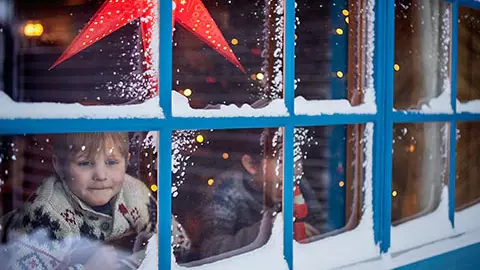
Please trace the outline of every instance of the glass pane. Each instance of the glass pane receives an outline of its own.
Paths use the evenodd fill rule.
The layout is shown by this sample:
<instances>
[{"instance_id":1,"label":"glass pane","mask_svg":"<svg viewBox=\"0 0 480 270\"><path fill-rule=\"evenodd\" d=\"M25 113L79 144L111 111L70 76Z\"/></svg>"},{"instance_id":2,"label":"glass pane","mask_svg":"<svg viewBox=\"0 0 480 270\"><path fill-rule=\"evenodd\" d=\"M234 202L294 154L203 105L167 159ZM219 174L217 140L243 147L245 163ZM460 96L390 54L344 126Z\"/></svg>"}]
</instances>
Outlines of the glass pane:
<instances>
[{"instance_id":1,"label":"glass pane","mask_svg":"<svg viewBox=\"0 0 480 270\"><path fill-rule=\"evenodd\" d=\"M480 122L458 122L457 125L456 174L455 191L456 189L455 205L457 211L477 203L480 199L480 141L478 135L480 132Z\"/></svg>"},{"instance_id":2,"label":"glass pane","mask_svg":"<svg viewBox=\"0 0 480 270\"><path fill-rule=\"evenodd\" d=\"M392 224L397 225L409 220L434 211L439 205L442 188L447 185L448 177L448 145L449 125L445 123L427 123L405 124L394 124L393 137L392 205Z\"/></svg>"},{"instance_id":3,"label":"glass pane","mask_svg":"<svg viewBox=\"0 0 480 270\"><path fill-rule=\"evenodd\" d=\"M175 7L176 17L174 36L173 61L173 83L174 95L182 94L188 97L191 108L204 108L208 105L231 104L241 105L245 103L251 104L258 100L268 100L281 98L283 91L282 73L283 65L283 1L279 0L266 1L203 1L204 10L201 6L202 1L188 1L178 1Z\"/></svg>"},{"instance_id":4,"label":"glass pane","mask_svg":"<svg viewBox=\"0 0 480 270\"><path fill-rule=\"evenodd\" d=\"M119 132L117 133L83 133L0 136L0 260L6 269L38 269L46 265L50 268L56 268L61 263L68 262L64 267L79 269L112 269L133 267L138 268L143 261L148 240L157 232L157 205L156 201L157 157L155 143L156 133L138 132Z\"/></svg>"},{"instance_id":5,"label":"glass pane","mask_svg":"<svg viewBox=\"0 0 480 270\"><path fill-rule=\"evenodd\" d=\"M450 59L449 55L451 34L450 29L450 4L441 0L416 1L412 0L395 0L395 49L394 62L394 107L401 110L412 109L419 109L430 100L439 97L445 90L445 99L449 100L450 81L449 72Z\"/></svg>"},{"instance_id":6,"label":"glass pane","mask_svg":"<svg viewBox=\"0 0 480 270\"><path fill-rule=\"evenodd\" d=\"M140 28L145 24L138 18L148 16L149 8L140 12L130 3L122 2L55 0L36 1L18 0L12 2L14 6L14 19L5 21L9 29L13 29L16 59L7 71L13 73L13 85L5 89L8 95L16 101L35 102L63 102L68 103L79 102L86 105L138 103L156 94L151 67L152 56L149 49L144 54L144 46L150 48ZM61 63L56 62L62 56L66 56ZM155 1L148 1L154 7Z\"/></svg>"},{"instance_id":7,"label":"glass pane","mask_svg":"<svg viewBox=\"0 0 480 270\"><path fill-rule=\"evenodd\" d=\"M215 261L253 250L265 244L269 239L275 215L282 209L283 158L281 129L248 129L246 130L181 130L173 132L173 157L174 161L173 172L173 214L182 225L191 242L191 247L188 253L177 253L176 262L186 266L194 266ZM175 240L180 236L174 235Z\"/></svg>"},{"instance_id":8,"label":"glass pane","mask_svg":"<svg viewBox=\"0 0 480 270\"><path fill-rule=\"evenodd\" d=\"M480 71L478 67L480 64L480 10L459 6L459 13L458 38L458 62L457 85L457 96L460 101L466 101L480 99Z\"/></svg>"},{"instance_id":9,"label":"glass pane","mask_svg":"<svg viewBox=\"0 0 480 270\"><path fill-rule=\"evenodd\" d=\"M363 135L364 125L350 125L346 126L335 126L295 128L296 141L294 153L295 157L294 214L294 239L301 243L306 243L354 229L360 221L362 209L363 164L365 159L363 151Z\"/></svg>"},{"instance_id":10,"label":"glass pane","mask_svg":"<svg viewBox=\"0 0 480 270\"><path fill-rule=\"evenodd\" d=\"M297 19L295 36L296 48L296 88L295 96L303 96L306 100L321 99L349 99L353 105L361 103L363 98L361 73L364 68L364 47L359 44L364 38L359 30L364 21L363 5L355 1L342 0L338 1L320 0L322 1L296 0L296 13Z\"/></svg>"}]
</instances>

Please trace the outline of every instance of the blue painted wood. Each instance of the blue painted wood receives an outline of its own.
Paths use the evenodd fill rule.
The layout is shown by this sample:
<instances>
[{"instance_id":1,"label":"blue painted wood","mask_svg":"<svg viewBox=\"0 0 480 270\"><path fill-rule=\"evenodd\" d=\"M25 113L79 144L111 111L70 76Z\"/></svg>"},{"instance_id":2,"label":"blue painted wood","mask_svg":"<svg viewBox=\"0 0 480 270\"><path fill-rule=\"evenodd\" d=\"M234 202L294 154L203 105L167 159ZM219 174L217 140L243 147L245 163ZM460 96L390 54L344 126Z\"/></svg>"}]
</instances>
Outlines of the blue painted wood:
<instances>
[{"instance_id":1,"label":"blue painted wood","mask_svg":"<svg viewBox=\"0 0 480 270\"><path fill-rule=\"evenodd\" d=\"M172 132L169 128L165 128L160 131L159 157L160 159L159 166L160 171L158 174L158 227L158 269L171 269L171 229L172 207L172 197L171 193L172 187L172 147L171 136Z\"/></svg>"},{"instance_id":2,"label":"blue painted wood","mask_svg":"<svg viewBox=\"0 0 480 270\"><path fill-rule=\"evenodd\" d=\"M457 92L457 82L458 60L458 17L459 7L457 2L452 3L452 22L451 29L452 33L451 50L451 74L453 74L451 80L451 104L452 108L455 113L457 112L456 100ZM453 228L455 225L455 197L456 175L456 121L450 121L450 139L449 156L450 154L449 163L449 180L448 184L449 188L449 219ZM458 115L455 115L455 120L459 121Z\"/></svg>"},{"instance_id":3,"label":"blue painted wood","mask_svg":"<svg viewBox=\"0 0 480 270\"><path fill-rule=\"evenodd\" d=\"M172 100L171 94L172 88L172 45L173 41L172 28L172 1L166 0L164 1L159 1L159 12L160 16L159 27L159 37L160 41L159 56L159 89L160 105L164 112L164 114L167 118L171 116Z\"/></svg>"},{"instance_id":4,"label":"blue painted wood","mask_svg":"<svg viewBox=\"0 0 480 270\"><path fill-rule=\"evenodd\" d=\"M457 0L458 4L472 8L479 9L480 9L480 2L475 0Z\"/></svg>"},{"instance_id":5,"label":"blue painted wood","mask_svg":"<svg viewBox=\"0 0 480 270\"><path fill-rule=\"evenodd\" d=\"M458 121L480 121L480 114L465 113L451 114L422 114L417 112L407 111L396 111L393 113L393 117L392 121L395 123L405 123L428 122L437 122Z\"/></svg>"},{"instance_id":6,"label":"blue painted wood","mask_svg":"<svg viewBox=\"0 0 480 270\"><path fill-rule=\"evenodd\" d=\"M293 203L294 163L294 128L292 124L288 124L284 129L284 167L283 207L284 229L283 235L284 237L284 257L287 262L289 269L293 270Z\"/></svg>"},{"instance_id":7,"label":"blue painted wood","mask_svg":"<svg viewBox=\"0 0 480 270\"><path fill-rule=\"evenodd\" d=\"M453 270L457 269L459 270L480 269L480 260L478 260L478 256L480 253L480 243L478 243L443 254L439 255L420 261L404 266L395 269L402 270L418 270L445 269Z\"/></svg>"}]
</instances>

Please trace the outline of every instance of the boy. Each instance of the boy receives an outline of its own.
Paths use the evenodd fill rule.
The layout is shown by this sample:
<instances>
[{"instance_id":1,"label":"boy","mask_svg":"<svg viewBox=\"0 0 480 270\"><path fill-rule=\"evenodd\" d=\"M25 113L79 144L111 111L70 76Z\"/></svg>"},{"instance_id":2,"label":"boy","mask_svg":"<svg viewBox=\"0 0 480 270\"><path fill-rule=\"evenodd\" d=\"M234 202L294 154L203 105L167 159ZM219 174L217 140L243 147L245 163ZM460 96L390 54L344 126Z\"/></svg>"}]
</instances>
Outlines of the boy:
<instances>
[{"instance_id":1,"label":"boy","mask_svg":"<svg viewBox=\"0 0 480 270\"><path fill-rule=\"evenodd\" d=\"M282 136L279 129L266 129L260 135L249 132L243 136L248 143L237 142L230 144L228 151L232 153L237 152L241 153L241 167L222 174L219 178L223 183L215 190L211 204L203 211L201 258L222 259L260 247L268 241L273 219L274 213L281 211L283 174L283 151ZM313 192L306 181L297 182L308 207L308 215L301 220L307 237L320 234L323 229L325 215ZM295 174L301 173L301 163L295 165Z\"/></svg>"},{"instance_id":2,"label":"boy","mask_svg":"<svg viewBox=\"0 0 480 270\"><path fill-rule=\"evenodd\" d=\"M45 179L41 185L29 199L22 210L16 213L7 225L7 235L10 269L52 269L58 267L72 269L135 269L139 267L144 257L145 242L156 230L156 201L142 182L126 174L129 155L129 146L128 133L80 133L61 135L54 139L54 154L52 160L56 175Z\"/></svg>"}]
</instances>

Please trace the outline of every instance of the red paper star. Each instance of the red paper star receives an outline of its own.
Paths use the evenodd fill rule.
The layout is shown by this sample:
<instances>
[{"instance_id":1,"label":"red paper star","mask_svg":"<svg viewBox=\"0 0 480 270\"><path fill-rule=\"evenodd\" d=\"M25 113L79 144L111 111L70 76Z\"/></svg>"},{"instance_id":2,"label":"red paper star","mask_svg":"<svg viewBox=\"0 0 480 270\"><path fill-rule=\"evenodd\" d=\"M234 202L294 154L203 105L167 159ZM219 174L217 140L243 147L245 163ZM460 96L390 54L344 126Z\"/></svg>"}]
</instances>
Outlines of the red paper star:
<instances>
[{"instance_id":1,"label":"red paper star","mask_svg":"<svg viewBox=\"0 0 480 270\"><path fill-rule=\"evenodd\" d=\"M115 31L136 19L140 18L143 44L145 55L145 64L147 70L151 69L152 65L151 43L152 39L153 26L156 19L154 10L156 0L107 0L100 8L83 29L76 37L51 68L53 68L81 51ZM174 0L173 5L172 24L176 21L226 58L245 73L243 68L231 49L211 16L201 0Z\"/></svg>"}]
</instances>

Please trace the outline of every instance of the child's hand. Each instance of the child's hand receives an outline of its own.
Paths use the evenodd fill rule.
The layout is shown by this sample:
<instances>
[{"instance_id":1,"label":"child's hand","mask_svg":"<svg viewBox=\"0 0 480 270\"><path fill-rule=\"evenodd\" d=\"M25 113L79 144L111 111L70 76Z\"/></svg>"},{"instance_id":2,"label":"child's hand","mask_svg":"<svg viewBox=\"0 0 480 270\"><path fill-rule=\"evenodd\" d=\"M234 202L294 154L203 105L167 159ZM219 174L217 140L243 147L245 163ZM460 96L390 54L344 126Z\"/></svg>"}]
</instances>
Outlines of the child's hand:
<instances>
[{"instance_id":1,"label":"child's hand","mask_svg":"<svg viewBox=\"0 0 480 270\"><path fill-rule=\"evenodd\" d=\"M117 257L117 253L113 247L109 246L103 246L98 249L87 262L84 266L85 270L111 269L114 270L120 269L121 266Z\"/></svg>"}]
</instances>

